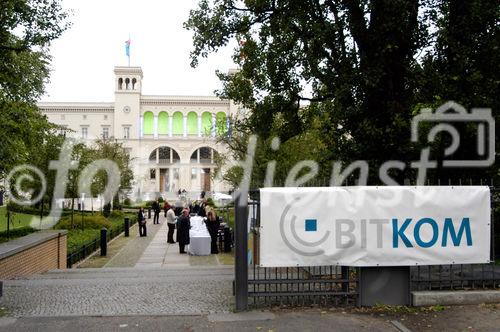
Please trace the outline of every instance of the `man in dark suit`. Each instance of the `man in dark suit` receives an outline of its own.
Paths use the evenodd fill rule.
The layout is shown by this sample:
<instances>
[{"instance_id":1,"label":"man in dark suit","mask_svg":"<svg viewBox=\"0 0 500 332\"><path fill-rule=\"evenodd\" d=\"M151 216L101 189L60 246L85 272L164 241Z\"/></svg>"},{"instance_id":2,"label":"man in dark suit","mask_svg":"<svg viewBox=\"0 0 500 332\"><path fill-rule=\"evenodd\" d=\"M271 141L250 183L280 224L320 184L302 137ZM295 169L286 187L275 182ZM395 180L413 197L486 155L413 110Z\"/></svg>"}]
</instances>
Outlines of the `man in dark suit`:
<instances>
[{"instance_id":1,"label":"man in dark suit","mask_svg":"<svg viewBox=\"0 0 500 332\"><path fill-rule=\"evenodd\" d=\"M152 207L154 214L153 220L153 224L159 224L159 217L161 209L158 200L157 200L153 202Z\"/></svg>"}]
</instances>

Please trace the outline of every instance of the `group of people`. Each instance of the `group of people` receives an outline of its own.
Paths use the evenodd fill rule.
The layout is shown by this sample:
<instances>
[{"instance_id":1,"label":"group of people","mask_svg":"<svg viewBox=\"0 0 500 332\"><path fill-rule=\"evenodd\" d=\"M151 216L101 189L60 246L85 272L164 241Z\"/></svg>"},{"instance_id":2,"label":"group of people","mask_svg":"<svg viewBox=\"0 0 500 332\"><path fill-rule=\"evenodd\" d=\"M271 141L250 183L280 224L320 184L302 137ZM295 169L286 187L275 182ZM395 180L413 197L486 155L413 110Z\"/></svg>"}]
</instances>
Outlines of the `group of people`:
<instances>
[{"instance_id":1,"label":"group of people","mask_svg":"<svg viewBox=\"0 0 500 332\"><path fill-rule=\"evenodd\" d=\"M189 231L191 227L190 220L190 213L204 218L204 222L211 237L211 254L219 254L217 244L218 232L221 221L214 209L207 205L207 201L203 192L201 201L184 207L176 208L165 201L163 206L168 228L167 239L167 243L174 244L174 233L177 228L177 241L179 245L179 252L182 254L186 253L185 246L190 244L190 240ZM146 220L142 206L138 213L139 233L141 237L147 236ZM153 224L159 224L159 217L161 210L160 203L157 199L151 206L153 214Z\"/></svg>"}]
</instances>

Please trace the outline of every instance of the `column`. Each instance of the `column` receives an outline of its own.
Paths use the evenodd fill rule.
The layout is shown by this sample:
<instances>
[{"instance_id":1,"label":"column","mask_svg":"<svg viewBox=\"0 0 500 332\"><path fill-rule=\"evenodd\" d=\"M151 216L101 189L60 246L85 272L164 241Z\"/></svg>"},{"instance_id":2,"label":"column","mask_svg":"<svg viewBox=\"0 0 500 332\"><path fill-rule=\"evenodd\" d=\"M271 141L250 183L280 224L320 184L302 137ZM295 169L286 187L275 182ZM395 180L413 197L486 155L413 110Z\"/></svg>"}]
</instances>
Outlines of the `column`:
<instances>
[{"instance_id":1,"label":"column","mask_svg":"<svg viewBox=\"0 0 500 332\"><path fill-rule=\"evenodd\" d=\"M183 124L184 132L183 136L186 137L187 137L187 116L188 115L184 114L183 119Z\"/></svg>"},{"instance_id":2,"label":"column","mask_svg":"<svg viewBox=\"0 0 500 332\"><path fill-rule=\"evenodd\" d=\"M212 121L211 136L214 137L215 137L216 131L216 114L214 113L212 113Z\"/></svg>"},{"instance_id":3,"label":"column","mask_svg":"<svg viewBox=\"0 0 500 332\"><path fill-rule=\"evenodd\" d=\"M202 119L201 115L198 115L198 137L202 137Z\"/></svg>"},{"instance_id":4,"label":"column","mask_svg":"<svg viewBox=\"0 0 500 332\"><path fill-rule=\"evenodd\" d=\"M170 168L169 171L169 186L168 190L170 191L174 191L172 190L173 188L173 168Z\"/></svg>"},{"instance_id":5,"label":"column","mask_svg":"<svg viewBox=\"0 0 500 332\"><path fill-rule=\"evenodd\" d=\"M168 127L169 125L168 129L169 137L172 137L173 125L173 114L169 114L169 122Z\"/></svg>"},{"instance_id":6,"label":"column","mask_svg":"<svg viewBox=\"0 0 500 332\"><path fill-rule=\"evenodd\" d=\"M158 116L156 113L154 116L153 130L154 138L158 138Z\"/></svg>"},{"instance_id":7,"label":"column","mask_svg":"<svg viewBox=\"0 0 500 332\"><path fill-rule=\"evenodd\" d=\"M139 132L139 137L142 138L143 138L143 132L144 120L142 114L140 117Z\"/></svg>"},{"instance_id":8,"label":"column","mask_svg":"<svg viewBox=\"0 0 500 332\"><path fill-rule=\"evenodd\" d=\"M158 148L154 151L156 151L156 164L159 164L159 148Z\"/></svg>"},{"instance_id":9,"label":"column","mask_svg":"<svg viewBox=\"0 0 500 332\"><path fill-rule=\"evenodd\" d=\"M160 170L157 166L155 173L156 171L156 192L160 192Z\"/></svg>"}]
</instances>

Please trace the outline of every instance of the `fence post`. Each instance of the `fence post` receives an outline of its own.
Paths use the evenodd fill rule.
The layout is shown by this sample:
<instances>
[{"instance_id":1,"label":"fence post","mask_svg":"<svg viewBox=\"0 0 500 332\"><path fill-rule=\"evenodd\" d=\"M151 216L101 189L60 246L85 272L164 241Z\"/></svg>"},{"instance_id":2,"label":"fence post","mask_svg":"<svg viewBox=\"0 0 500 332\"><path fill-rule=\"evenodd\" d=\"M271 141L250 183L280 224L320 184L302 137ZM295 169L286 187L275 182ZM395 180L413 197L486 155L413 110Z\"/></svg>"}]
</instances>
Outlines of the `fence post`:
<instances>
[{"instance_id":1,"label":"fence post","mask_svg":"<svg viewBox=\"0 0 500 332\"><path fill-rule=\"evenodd\" d=\"M107 254L107 230L106 228L102 228L101 230L100 237L100 248L101 256L106 256Z\"/></svg>"},{"instance_id":2,"label":"fence post","mask_svg":"<svg viewBox=\"0 0 500 332\"><path fill-rule=\"evenodd\" d=\"M124 220L124 235L125 237L129 237L129 233L130 221L128 217L125 217Z\"/></svg>"},{"instance_id":3,"label":"fence post","mask_svg":"<svg viewBox=\"0 0 500 332\"><path fill-rule=\"evenodd\" d=\"M247 219L248 207L248 203L245 201L244 203L238 202L235 206L235 297L236 311L243 311L248 309L248 245L247 241L248 229Z\"/></svg>"}]
</instances>

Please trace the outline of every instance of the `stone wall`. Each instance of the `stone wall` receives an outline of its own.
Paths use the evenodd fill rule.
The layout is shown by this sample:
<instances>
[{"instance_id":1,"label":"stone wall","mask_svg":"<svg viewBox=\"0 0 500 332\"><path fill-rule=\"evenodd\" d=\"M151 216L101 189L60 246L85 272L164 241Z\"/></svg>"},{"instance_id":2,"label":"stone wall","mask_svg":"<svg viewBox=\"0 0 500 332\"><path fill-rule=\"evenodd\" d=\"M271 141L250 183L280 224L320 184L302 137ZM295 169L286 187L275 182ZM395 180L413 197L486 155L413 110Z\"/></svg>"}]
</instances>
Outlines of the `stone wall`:
<instances>
[{"instance_id":1,"label":"stone wall","mask_svg":"<svg viewBox=\"0 0 500 332\"><path fill-rule=\"evenodd\" d=\"M41 231L0 245L0 279L9 279L41 273L54 269L65 269L67 257L67 231L61 230L57 231Z\"/></svg>"}]
</instances>

